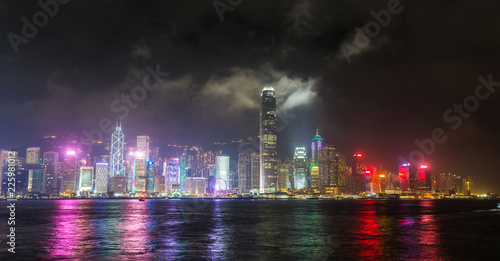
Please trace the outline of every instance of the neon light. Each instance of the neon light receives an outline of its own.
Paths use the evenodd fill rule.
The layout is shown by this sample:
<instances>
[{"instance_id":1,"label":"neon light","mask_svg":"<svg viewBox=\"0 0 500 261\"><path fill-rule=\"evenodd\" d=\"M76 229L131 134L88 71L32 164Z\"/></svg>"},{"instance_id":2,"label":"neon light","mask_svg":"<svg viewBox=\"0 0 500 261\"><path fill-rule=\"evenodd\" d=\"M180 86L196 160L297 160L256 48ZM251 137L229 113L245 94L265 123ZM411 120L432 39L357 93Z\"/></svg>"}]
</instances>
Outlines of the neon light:
<instances>
[{"instance_id":1,"label":"neon light","mask_svg":"<svg viewBox=\"0 0 500 261\"><path fill-rule=\"evenodd\" d=\"M422 165L421 168L425 168L424 169L428 167L426 165Z\"/></svg>"},{"instance_id":2,"label":"neon light","mask_svg":"<svg viewBox=\"0 0 500 261\"><path fill-rule=\"evenodd\" d=\"M381 174L380 176L381 178L385 177L385 175Z\"/></svg>"},{"instance_id":3,"label":"neon light","mask_svg":"<svg viewBox=\"0 0 500 261\"><path fill-rule=\"evenodd\" d=\"M409 164L408 163L404 163L404 164L401 165L405 167L409 166Z\"/></svg>"},{"instance_id":4,"label":"neon light","mask_svg":"<svg viewBox=\"0 0 500 261\"><path fill-rule=\"evenodd\" d=\"M76 155L76 152L74 151L67 151L67 153L65 154L70 155Z\"/></svg>"}]
</instances>

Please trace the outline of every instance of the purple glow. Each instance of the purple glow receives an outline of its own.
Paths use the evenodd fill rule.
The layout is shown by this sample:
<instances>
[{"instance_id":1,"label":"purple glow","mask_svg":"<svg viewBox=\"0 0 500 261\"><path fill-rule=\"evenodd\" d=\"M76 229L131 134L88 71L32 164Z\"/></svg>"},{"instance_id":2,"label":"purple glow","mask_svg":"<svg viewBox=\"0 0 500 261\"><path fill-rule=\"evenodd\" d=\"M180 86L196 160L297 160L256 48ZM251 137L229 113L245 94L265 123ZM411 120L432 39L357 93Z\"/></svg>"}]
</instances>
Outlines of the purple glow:
<instances>
[{"instance_id":1,"label":"purple glow","mask_svg":"<svg viewBox=\"0 0 500 261\"><path fill-rule=\"evenodd\" d=\"M76 152L74 151L67 151L66 154L69 155L76 155Z\"/></svg>"}]
</instances>

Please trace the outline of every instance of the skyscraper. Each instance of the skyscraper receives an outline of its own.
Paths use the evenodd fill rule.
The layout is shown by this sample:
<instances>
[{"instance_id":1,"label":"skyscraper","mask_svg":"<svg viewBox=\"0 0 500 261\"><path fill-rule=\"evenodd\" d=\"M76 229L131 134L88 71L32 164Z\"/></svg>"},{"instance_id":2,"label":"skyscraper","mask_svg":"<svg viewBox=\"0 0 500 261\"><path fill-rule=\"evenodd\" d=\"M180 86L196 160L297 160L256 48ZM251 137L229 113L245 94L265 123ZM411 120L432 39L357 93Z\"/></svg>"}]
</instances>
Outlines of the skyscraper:
<instances>
[{"instance_id":1,"label":"skyscraper","mask_svg":"<svg viewBox=\"0 0 500 261\"><path fill-rule=\"evenodd\" d=\"M276 129L277 125L276 106L276 99L273 87L267 86L263 88L261 95L260 120L260 193L275 192L277 187L277 138Z\"/></svg>"},{"instance_id":2,"label":"skyscraper","mask_svg":"<svg viewBox=\"0 0 500 261\"><path fill-rule=\"evenodd\" d=\"M253 152L255 153L251 153L251 191L253 192L257 192L260 188L260 158L259 153Z\"/></svg>"},{"instance_id":3,"label":"skyscraper","mask_svg":"<svg viewBox=\"0 0 500 261\"><path fill-rule=\"evenodd\" d=\"M111 144L111 165L110 176L125 176L125 169L123 164L124 160L124 136L121 127L121 122L116 126L116 130L112 133Z\"/></svg>"},{"instance_id":4,"label":"skyscraper","mask_svg":"<svg viewBox=\"0 0 500 261\"><path fill-rule=\"evenodd\" d=\"M170 194L174 192L174 187L175 187L179 186L180 178L180 162L179 158L169 158L164 162L164 166L163 170L165 178L165 191Z\"/></svg>"},{"instance_id":5,"label":"skyscraper","mask_svg":"<svg viewBox=\"0 0 500 261\"><path fill-rule=\"evenodd\" d=\"M216 159L216 178L220 178L224 180L228 186L229 188L229 181L230 183L229 176L229 163L230 165L229 156L227 155L218 155Z\"/></svg>"},{"instance_id":6,"label":"skyscraper","mask_svg":"<svg viewBox=\"0 0 500 261\"><path fill-rule=\"evenodd\" d=\"M147 162L149 162L149 136L141 135L143 136L137 136L137 149L135 153L134 152L135 160L134 164L135 170L134 168L135 193L145 193L147 189L146 190L147 168Z\"/></svg>"},{"instance_id":7,"label":"skyscraper","mask_svg":"<svg viewBox=\"0 0 500 261\"><path fill-rule=\"evenodd\" d=\"M362 154L357 153L359 154L354 154L352 165L352 173L349 179L350 188L350 192L353 194L360 194L364 192L366 192L366 182L365 171L364 166L362 162Z\"/></svg>"},{"instance_id":8,"label":"skyscraper","mask_svg":"<svg viewBox=\"0 0 500 261\"><path fill-rule=\"evenodd\" d=\"M251 189L251 160L252 158L250 153L239 153L238 156L238 192L240 193L249 192Z\"/></svg>"},{"instance_id":9,"label":"skyscraper","mask_svg":"<svg viewBox=\"0 0 500 261\"><path fill-rule=\"evenodd\" d=\"M59 178L58 171L59 157L58 159L59 154L56 152L50 151L52 152L44 152L43 157L43 164L46 166L45 189L47 193L50 193L52 189L60 188L61 184L59 183L61 182Z\"/></svg>"},{"instance_id":10,"label":"skyscraper","mask_svg":"<svg viewBox=\"0 0 500 261\"><path fill-rule=\"evenodd\" d=\"M311 164L312 166L310 167L314 167L319 166L319 152L322 148L323 139L319 134L318 129L316 129L316 134L313 138L311 144L311 160L312 160Z\"/></svg>"},{"instance_id":11,"label":"skyscraper","mask_svg":"<svg viewBox=\"0 0 500 261\"><path fill-rule=\"evenodd\" d=\"M108 191L108 183L109 179L108 170L108 163L96 163L96 171L95 169L96 175L95 192L96 194L103 193L107 193Z\"/></svg>"},{"instance_id":12,"label":"skyscraper","mask_svg":"<svg viewBox=\"0 0 500 261\"><path fill-rule=\"evenodd\" d=\"M321 187L332 186L338 186L337 169L337 155L336 148L331 145L326 145L318 151L317 150L318 159L317 163L319 167L319 184ZM314 151L313 147L311 151ZM314 165L314 158L313 163ZM314 145L314 139L313 142Z\"/></svg>"},{"instance_id":13,"label":"skyscraper","mask_svg":"<svg viewBox=\"0 0 500 261\"><path fill-rule=\"evenodd\" d=\"M307 174L307 162L306 151L305 147L296 147L295 151L294 160L294 188L297 189L304 189L308 187Z\"/></svg>"},{"instance_id":14,"label":"skyscraper","mask_svg":"<svg viewBox=\"0 0 500 261\"><path fill-rule=\"evenodd\" d=\"M26 163L29 164L39 164L40 154L40 147L29 147L28 149L27 147L26 159Z\"/></svg>"},{"instance_id":15,"label":"skyscraper","mask_svg":"<svg viewBox=\"0 0 500 261\"><path fill-rule=\"evenodd\" d=\"M75 151L69 150L71 151L67 151L65 156L63 169L61 193L65 193L65 194L69 195L76 192L77 161L77 156Z\"/></svg>"}]
</instances>

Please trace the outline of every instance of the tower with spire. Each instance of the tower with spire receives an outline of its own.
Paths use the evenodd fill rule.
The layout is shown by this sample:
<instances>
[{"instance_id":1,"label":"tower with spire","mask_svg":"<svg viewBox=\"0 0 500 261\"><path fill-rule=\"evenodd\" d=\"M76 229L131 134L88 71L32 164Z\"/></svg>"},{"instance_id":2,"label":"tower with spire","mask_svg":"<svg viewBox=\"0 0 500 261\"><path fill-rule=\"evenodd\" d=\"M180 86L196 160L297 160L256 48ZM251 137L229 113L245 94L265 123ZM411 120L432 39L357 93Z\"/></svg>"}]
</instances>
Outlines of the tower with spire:
<instances>
[{"instance_id":1,"label":"tower with spire","mask_svg":"<svg viewBox=\"0 0 500 261\"><path fill-rule=\"evenodd\" d=\"M319 135L319 131L317 127L316 130L316 134L313 138L311 144L311 163L312 167L318 166L319 162L319 150L323 149L322 148L323 138Z\"/></svg>"},{"instance_id":2,"label":"tower with spire","mask_svg":"<svg viewBox=\"0 0 500 261\"><path fill-rule=\"evenodd\" d=\"M125 176L125 169L123 164L124 144L124 135L122 131L121 123L121 119L118 119L116 126L116 130L112 133L111 142L111 164L110 175L111 177L118 176Z\"/></svg>"}]
</instances>

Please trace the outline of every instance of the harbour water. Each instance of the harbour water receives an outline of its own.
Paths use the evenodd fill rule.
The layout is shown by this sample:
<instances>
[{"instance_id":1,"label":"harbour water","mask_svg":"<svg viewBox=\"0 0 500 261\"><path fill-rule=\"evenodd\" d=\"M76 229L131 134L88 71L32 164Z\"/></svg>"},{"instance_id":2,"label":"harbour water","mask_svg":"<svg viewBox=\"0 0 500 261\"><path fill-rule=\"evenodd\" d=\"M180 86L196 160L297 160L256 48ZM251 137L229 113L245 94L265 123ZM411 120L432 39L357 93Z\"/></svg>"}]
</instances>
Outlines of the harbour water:
<instances>
[{"instance_id":1,"label":"harbour water","mask_svg":"<svg viewBox=\"0 0 500 261\"><path fill-rule=\"evenodd\" d=\"M500 210L496 208L497 201L491 200L240 200L148 200L141 202L136 199L109 199L105 200L25 200L16 202L15 216L16 254L7 252L6 236L1 236L0 260L229 260L493 260L500 260ZM8 235L9 202L3 200L0 204L0 232Z\"/></svg>"}]
</instances>

